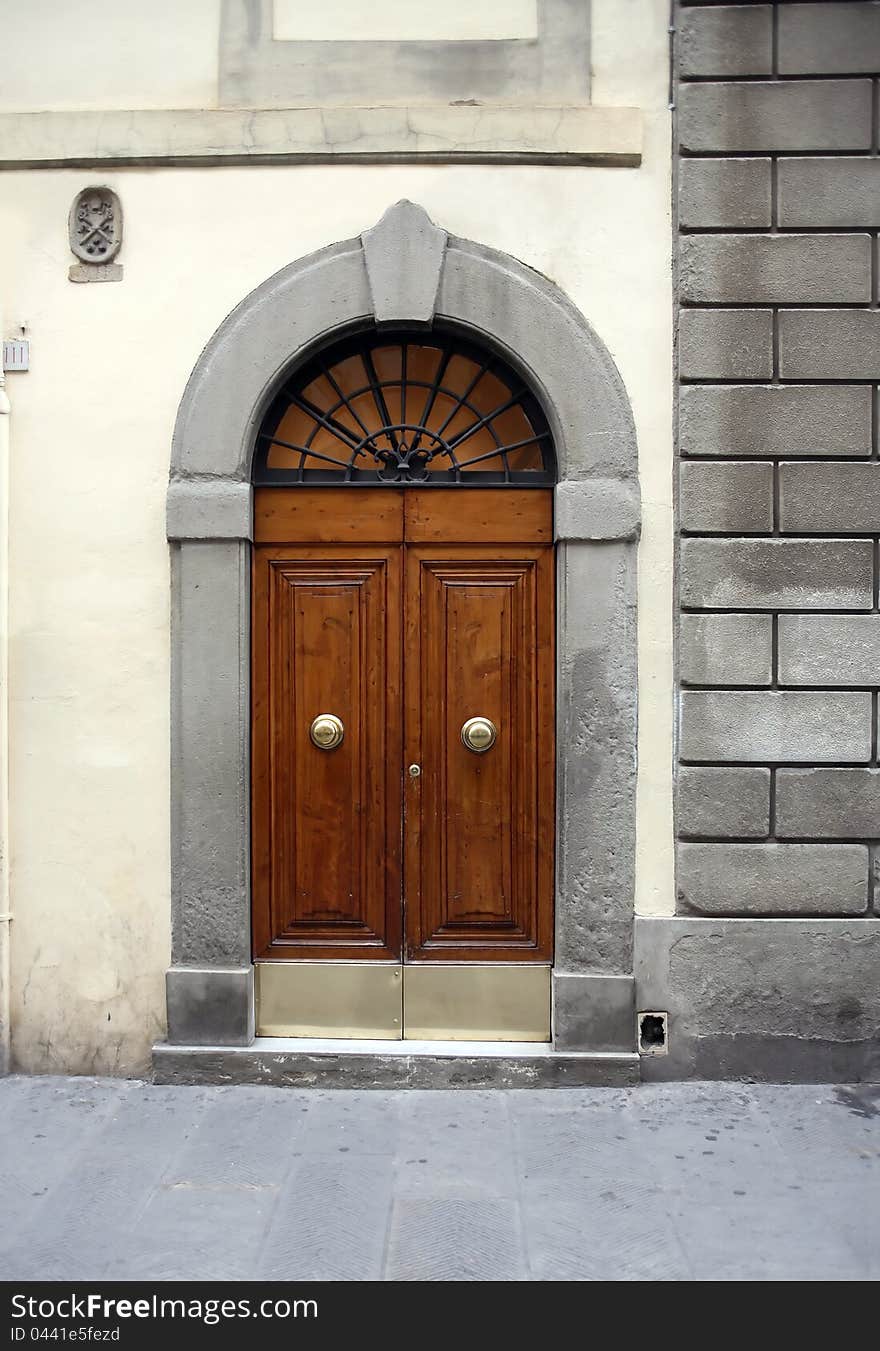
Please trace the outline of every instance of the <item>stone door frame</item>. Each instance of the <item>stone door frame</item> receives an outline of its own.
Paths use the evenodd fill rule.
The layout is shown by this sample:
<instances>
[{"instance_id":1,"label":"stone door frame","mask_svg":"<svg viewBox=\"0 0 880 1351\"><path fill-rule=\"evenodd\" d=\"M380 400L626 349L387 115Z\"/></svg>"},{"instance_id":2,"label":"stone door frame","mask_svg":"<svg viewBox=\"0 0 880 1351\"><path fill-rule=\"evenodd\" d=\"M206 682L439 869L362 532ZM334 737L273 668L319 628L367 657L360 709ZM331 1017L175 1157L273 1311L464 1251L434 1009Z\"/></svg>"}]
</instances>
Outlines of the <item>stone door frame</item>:
<instances>
[{"instance_id":1,"label":"stone door frame","mask_svg":"<svg viewBox=\"0 0 880 1351\"><path fill-rule=\"evenodd\" d=\"M554 991L554 1047L560 1050L632 1051L634 1043L633 958L637 677L637 546L640 518L636 436L628 396L608 350L556 285L505 253L445 234L413 203L399 202L369 231L292 263L258 287L223 321L200 356L183 395L174 431L167 512L172 594L171 805L172 965L167 973L168 1041L176 1046L247 1046L254 1038L249 815L251 462L257 429L281 377L326 340L374 324L453 327L500 353L525 378L541 400L554 436L559 473L554 502L558 561L557 720L557 855Z\"/></svg>"}]
</instances>

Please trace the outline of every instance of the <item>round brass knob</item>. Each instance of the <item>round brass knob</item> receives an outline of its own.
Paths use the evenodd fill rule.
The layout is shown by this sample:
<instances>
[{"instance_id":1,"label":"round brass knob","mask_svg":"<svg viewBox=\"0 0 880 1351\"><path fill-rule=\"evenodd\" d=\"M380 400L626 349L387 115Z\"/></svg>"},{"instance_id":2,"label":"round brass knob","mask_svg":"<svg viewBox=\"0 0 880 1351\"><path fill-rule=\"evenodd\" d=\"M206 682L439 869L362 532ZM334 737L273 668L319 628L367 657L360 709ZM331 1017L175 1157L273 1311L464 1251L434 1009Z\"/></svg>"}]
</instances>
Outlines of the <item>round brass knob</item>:
<instances>
[{"instance_id":1,"label":"round brass knob","mask_svg":"<svg viewBox=\"0 0 880 1351\"><path fill-rule=\"evenodd\" d=\"M342 721L336 716L332 714L320 714L313 719L310 728L310 737L314 745L319 749L329 751L338 747L342 742L344 735L344 727Z\"/></svg>"},{"instance_id":2,"label":"round brass knob","mask_svg":"<svg viewBox=\"0 0 880 1351\"><path fill-rule=\"evenodd\" d=\"M494 723L488 718L477 716L466 720L461 729L461 739L464 746L473 753L482 754L489 750L495 743L497 736L497 729Z\"/></svg>"}]
</instances>

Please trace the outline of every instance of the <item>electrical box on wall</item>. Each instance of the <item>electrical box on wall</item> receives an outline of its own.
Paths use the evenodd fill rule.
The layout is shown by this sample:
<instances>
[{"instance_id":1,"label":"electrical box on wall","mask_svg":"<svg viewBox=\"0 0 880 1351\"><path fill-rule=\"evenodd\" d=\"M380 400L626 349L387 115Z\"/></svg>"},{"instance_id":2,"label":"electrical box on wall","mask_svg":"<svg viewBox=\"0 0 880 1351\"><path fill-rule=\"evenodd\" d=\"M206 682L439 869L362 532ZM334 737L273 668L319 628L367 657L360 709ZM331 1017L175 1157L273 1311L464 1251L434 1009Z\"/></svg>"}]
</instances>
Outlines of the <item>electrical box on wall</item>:
<instances>
[{"instance_id":1,"label":"electrical box on wall","mask_svg":"<svg viewBox=\"0 0 880 1351\"><path fill-rule=\"evenodd\" d=\"M3 340L2 367L4 372L29 371L29 341L24 339Z\"/></svg>"}]
</instances>

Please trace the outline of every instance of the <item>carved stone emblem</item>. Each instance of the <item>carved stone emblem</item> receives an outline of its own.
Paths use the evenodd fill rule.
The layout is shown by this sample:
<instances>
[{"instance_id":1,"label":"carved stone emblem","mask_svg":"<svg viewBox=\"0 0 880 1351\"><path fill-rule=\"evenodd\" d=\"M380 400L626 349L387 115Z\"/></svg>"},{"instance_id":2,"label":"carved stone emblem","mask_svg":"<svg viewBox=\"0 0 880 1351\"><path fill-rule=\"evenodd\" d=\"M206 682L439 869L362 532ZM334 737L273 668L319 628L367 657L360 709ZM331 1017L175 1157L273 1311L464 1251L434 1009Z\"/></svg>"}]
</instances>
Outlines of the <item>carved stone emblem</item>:
<instances>
[{"instance_id":1,"label":"carved stone emblem","mask_svg":"<svg viewBox=\"0 0 880 1351\"><path fill-rule=\"evenodd\" d=\"M74 200L69 217L69 238L71 251L84 262L94 264L106 264L118 254L122 243L122 213L120 201L114 192L104 187L88 187L81 191Z\"/></svg>"}]
</instances>

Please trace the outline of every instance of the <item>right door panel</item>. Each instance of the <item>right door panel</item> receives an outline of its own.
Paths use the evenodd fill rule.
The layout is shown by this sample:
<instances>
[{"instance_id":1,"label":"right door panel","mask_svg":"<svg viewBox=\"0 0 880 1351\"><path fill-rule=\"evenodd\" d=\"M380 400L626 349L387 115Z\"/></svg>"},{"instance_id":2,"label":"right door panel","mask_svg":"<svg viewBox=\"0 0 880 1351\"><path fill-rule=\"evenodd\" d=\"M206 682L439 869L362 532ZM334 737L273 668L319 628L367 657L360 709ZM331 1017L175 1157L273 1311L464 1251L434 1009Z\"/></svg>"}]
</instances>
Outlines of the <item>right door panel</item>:
<instances>
[{"instance_id":1,"label":"right door panel","mask_svg":"<svg viewBox=\"0 0 880 1351\"><path fill-rule=\"evenodd\" d=\"M495 546L427 546L407 548L406 634L404 655L407 761L421 772L405 776L406 958L417 961L547 961L552 951L554 800L554 564L552 547ZM466 747L461 736L466 720L477 717L490 721L496 732L494 744L482 753Z\"/></svg>"}]
</instances>

